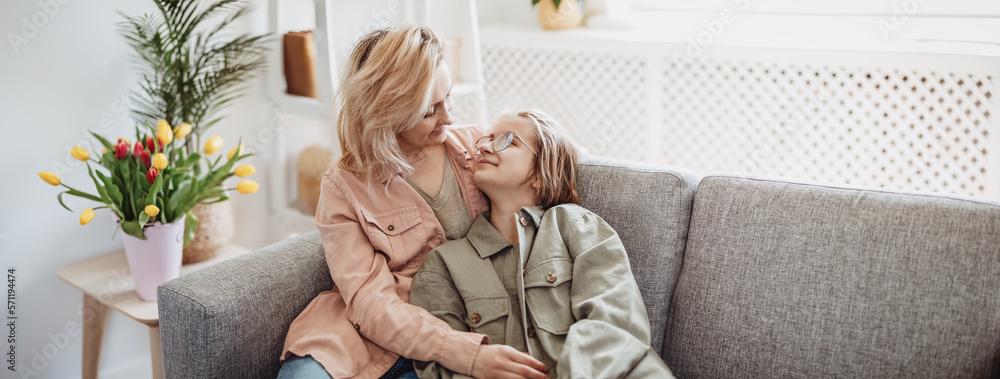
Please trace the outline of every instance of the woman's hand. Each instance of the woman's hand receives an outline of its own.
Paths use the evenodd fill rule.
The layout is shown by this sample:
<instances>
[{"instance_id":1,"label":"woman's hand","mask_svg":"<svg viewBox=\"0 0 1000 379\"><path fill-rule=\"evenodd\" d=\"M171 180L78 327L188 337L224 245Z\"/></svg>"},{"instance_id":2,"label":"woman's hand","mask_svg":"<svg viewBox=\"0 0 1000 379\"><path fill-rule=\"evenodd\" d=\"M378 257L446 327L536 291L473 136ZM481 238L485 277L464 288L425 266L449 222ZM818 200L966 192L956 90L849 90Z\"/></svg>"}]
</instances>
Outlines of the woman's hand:
<instances>
[{"instance_id":1,"label":"woman's hand","mask_svg":"<svg viewBox=\"0 0 1000 379\"><path fill-rule=\"evenodd\" d=\"M546 365L533 357L506 345L480 345L473 367L472 375L476 378L515 378L548 379L547 373L548 369Z\"/></svg>"}]
</instances>

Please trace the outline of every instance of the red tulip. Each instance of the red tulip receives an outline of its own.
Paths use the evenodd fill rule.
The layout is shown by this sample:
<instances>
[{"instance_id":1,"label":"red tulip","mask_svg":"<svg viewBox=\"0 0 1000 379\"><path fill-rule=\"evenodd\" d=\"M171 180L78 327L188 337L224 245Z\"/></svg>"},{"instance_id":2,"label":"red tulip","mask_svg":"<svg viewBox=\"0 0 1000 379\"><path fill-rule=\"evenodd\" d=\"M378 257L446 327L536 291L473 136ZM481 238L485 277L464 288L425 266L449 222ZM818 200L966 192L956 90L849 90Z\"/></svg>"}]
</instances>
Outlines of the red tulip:
<instances>
[{"instance_id":1,"label":"red tulip","mask_svg":"<svg viewBox=\"0 0 1000 379\"><path fill-rule=\"evenodd\" d=\"M150 155L148 151L142 151L140 154L139 159L144 163L146 167L150 167L151 165L151 159Z\"/></svg>"},{"instance_id":2,"label":"red tulip","mask_svg":"<svg viewBox=\"0 0 1000 379\"><path fill-rule=\"evenodd\" d=\"M151 184L153 184L157 176L159 176L159 173L157 169L151 166L147 172L146 177L147 181Z\"/></svg>"},{"instance_id":3,"label":"red tulip","mask_svg":"<svg viewBox=\"0 0 1000 379\"><path fill-rule=\"evenodd\" d=\"M163 152L164 148L164 144L162 140L162 139L157 138L157 142L159 142L159 148L157 149L153 139L153 137L146 136L146 146L148 151L152 153L157 152Z\"/></svg>"},{"instance_id":4,"label":"red tulip","mask_svg":"<svg viewBox=\"0 0 1000 379\"><path fill-rule=\"evenodd\" d=\"M138 159L141 155L141 153L145 151L141 142L140 141L136 141L132 154L133 154L133 157Z\"/></svg>"},{"instance_id":5,"label":"red tulip","mask_svg":"<svg viewBox=\"0 0 1000 379\"><path fill-rule=\"evenodd\" d=\"M115 151L114 156L118 159L124 159L128 155L129 151L129 147L126 141L120 139L115 146Z\"/></svg>"}]
</instances>

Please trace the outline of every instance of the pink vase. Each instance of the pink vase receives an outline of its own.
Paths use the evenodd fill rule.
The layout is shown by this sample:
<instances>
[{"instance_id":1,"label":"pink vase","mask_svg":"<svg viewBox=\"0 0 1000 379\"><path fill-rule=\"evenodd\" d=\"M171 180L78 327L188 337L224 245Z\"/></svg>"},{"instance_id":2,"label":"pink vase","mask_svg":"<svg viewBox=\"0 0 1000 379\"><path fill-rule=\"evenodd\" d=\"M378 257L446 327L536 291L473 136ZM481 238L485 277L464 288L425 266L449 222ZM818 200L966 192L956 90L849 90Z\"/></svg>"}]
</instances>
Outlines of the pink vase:
<instances>
[{"instance_id":1,"label":"pink vase","mask_svg":"<svg viewBox=\"0 0 1000 379\"><path fill-rule=\"evenodd\" d=\"M159 285L180 276L183 253L183 235L186 215L168 224L162 224L158 222L148 225L144 229L145 240L134 237L126 233L122 233L124 246L128 261L134 280L138 298L145 301L156 301L156 290Z\"/></svg>"}]
</instances>

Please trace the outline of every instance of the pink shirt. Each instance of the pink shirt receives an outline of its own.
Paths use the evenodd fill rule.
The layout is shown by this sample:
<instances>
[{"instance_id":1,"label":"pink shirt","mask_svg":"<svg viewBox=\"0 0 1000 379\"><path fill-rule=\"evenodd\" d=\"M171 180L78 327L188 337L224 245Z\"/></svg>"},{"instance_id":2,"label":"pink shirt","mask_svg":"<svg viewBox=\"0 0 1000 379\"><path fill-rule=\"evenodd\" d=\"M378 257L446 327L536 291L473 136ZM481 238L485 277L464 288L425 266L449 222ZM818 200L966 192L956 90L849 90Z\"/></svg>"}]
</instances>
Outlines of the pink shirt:
<instances>
[{"instance_id":1,"label":"pink shirt","mask_svg":"<svg viewBox=\"0 0 1000 379\"><path fill-rule=\"evenodd\" d=\"M310 355L334 378L378 378L388 370L400 356L423 361L435 361L456 372L469 376L480 344L489 341L483 334L456 331L423 309L409 304L409 296L412 277L428 252L445 241L444 232L433 211L400 174L384 182L362 180L335 165L324 174L316 218L331 275L335 285L333 289L319 294L290 325L280 360L292 354L301 356ZM473 183L472 146L484 133L477 127L451 128L445 145L468 210L473 219L488 208L488 201Z\"/></svg>"}]
</instances>

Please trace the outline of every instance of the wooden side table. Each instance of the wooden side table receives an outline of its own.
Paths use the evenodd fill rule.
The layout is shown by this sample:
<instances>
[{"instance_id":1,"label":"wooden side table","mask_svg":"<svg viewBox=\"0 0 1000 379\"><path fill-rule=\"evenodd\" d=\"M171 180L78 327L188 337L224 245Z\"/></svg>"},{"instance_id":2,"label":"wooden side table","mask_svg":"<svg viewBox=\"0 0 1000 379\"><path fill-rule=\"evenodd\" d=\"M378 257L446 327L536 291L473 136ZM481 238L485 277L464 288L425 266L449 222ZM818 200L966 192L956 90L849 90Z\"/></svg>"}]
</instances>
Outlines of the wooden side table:
<instances>
[{"instance_id":1,"label":"wooden side table","mask_svg":"<svg viewBox=\"0 0 1000 379\"><path fill-rule=\"evenodd\" d=\"M157 302L141 301L136 295L134 282L129 268L124 249L65 266L58 271L59 278L83 293L83 324L82 379L97 379L98 365L107 308L109 307L149 327L149 333L153 378L159 379L164 377ZM250 250L233 244L222 248L214 258L183 266L181 275L245 254Z\"/></svg>"}]
</instances>

